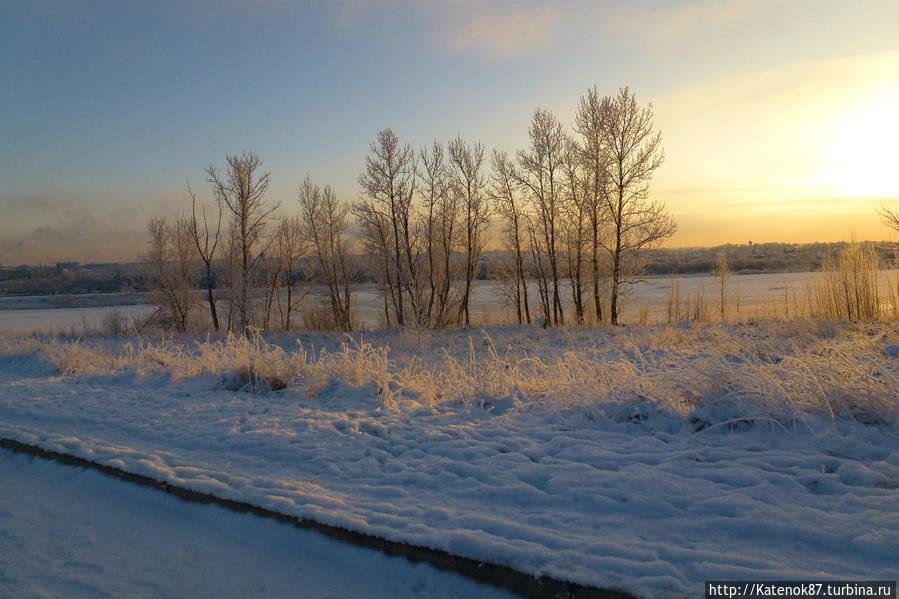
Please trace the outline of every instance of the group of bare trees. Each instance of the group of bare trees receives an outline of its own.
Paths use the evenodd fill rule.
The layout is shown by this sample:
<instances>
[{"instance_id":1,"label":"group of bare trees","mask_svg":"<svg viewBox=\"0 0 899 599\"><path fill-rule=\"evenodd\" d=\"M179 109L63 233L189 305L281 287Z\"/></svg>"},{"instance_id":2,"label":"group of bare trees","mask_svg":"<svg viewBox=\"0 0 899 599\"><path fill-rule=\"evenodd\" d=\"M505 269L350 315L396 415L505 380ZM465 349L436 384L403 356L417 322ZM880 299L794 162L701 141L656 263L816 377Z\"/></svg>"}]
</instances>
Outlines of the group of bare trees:
<instances>
[{"instance_id":1,"label":"group of bare trees","mask_svg":"<svg viewBox=\"0 0 899 599\"><path fill-rule=\"evenodd\" d=\"M591 293L593 320L603 322L603 306L608 296L608 322L618 324L623 290L642 272L645 251L674 234L676 226L660 202L649 200L648 187L654 172L663 162L660 134L653 131L652 106L641 107L627 87L614 96L601 97L595 86L579 99L573 130L569 134L552 112L536 109L529 128L529 146L512 158L499 150L493 153L490 195L502 224L506 250L511 254L510 264L499 273L520 322L531 322L532 310L527 282L535 281L538 310L547 326L566 322L562 299L565 282L570 288L574 323L585 323Z\"/></svg>"},{"instance_id":2,"label":"group of bare trees","mask_svg":"<svg viewBox=\"0 0 899 599\"><path fill-rule=\"evenodd\" d=\"M566 323L566 303L573 307L568 320L579 325L588 321L618 323L623 293L642 271L646 251L674 234L676 226L660 202L649 200L648 184L663 161L660 133L654 131L652 106L641 107L628 87L603 98L595 86L579 99L573 127L568 131L550 110L536 109L528 130L529 146L512 155L496 150L488 156L483 145L457 137L445 145L437 141L416 151L387 128L377 134L358 180L362 193L352 207L339 201L331 187L320 188L307 177L298 190L298 217L276 217L278 205L265 201L271 178L254 152L228 157L224 172L210 165L205 172L212 191L214 210L208 211L189 187L193 210L172 223L156 218L149 223L148 259L160 282L156 298L178 330L187 329L195 303L191 281L199 267L213 326L218 331L222 319L216 302L226 300L225 323L229 330L248 331L252 326L288 328L310 286L296 289L297 280L313 281L330 327L352 329L349 216L355 217L368 275L375 280L382 300L385 326L434 328L470 324L473 285L480 272L492 214L498 216L501 248L508 259L494 272L520 324L540 320L546 327Z\"/></svg>"},{"instance_id":3,"label":"group of bare trees","mask_svg":"<svg viewBox=\"0 0 899 599\"><path fill-rule=\"evenodd\" d=\"M188 184L192 205L191 214L169 222L163 218L154 218L148 223L149 239L146 258L157 284L150 301L159 306L166 322L181 332L190 328L199 317L196 310L200 302L195 289L198 283L205 289L211 324L217 332L223 325L218 305L223 299L226 307L224 325L229 331L246 334L254 327L268 329L277 326L289 331L301 301L314 289L325 288L314 295L326 304L330 327L346 330L352 329L347 225L348 207L339 201L330 187L320 188L307 177L298 191L299 216L277 217L279 205L265 200L272 176L262 169L262 160L252 151L230 156L223 171L211 164L204 172L212 193L212 210L200 200ZM303 291L296 288L300 278L308 283Z\"/></svg>"},{"instance_id":4,"label":"group of bare trees","mask_svg":"<svg viewBox=\"0 0 899 599\"><path fill-rule=\"evenodd\" d=\"M386 326L442 327L455 323L470 325L470 298L486 239L490 210L486 192L485 151L480 143L471 144L458 137L445 146L437 141L416 153L410 144L401 144L390 128L380 132L371 146L365 170L358 179L364 194L352 208L359 224L370 268L376 275L383 300L383 315Z\"/></svg>"},{"instance_id":5,"label":"group of bare trees","mask_svg":"<svg viewBox=\"0 0 899 599\"><path fill-rule=\"evenodd\" d=\"M641 107L627 87L614 96L601 97L595 87L580 98L573 129L568 133L552 112L536 109L529 127L529 146L512 156L497 150L488 158L482 145L456 138L445 146L437 141L416 153L410 144L402 144L390 129L379 132L358 181L364 194L353 209L384 302L383 315L386 325L437 327L453 324L470 325L472 288L486 243L490 215L497 215L501 224L501 246L509 260L495 272L520 324L540 317L545 325L565 324L564 287L570 287L574 323L585 323L592 294L592 320L603 322L604 305L608 305L608 322L618 324L623 290L641 273L645 251L672 235L676 227L661 203L648 199L648 184L663 160L660 135L653 130L652 107Z\"/></svg>"}]
</instances>

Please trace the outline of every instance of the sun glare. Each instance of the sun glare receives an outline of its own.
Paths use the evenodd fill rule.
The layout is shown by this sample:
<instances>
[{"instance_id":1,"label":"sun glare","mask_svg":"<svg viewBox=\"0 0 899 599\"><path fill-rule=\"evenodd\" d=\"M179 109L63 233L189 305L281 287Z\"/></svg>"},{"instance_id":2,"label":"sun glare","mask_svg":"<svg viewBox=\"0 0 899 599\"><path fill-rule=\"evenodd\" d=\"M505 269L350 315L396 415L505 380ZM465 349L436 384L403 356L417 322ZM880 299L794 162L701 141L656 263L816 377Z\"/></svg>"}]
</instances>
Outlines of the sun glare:
<instances>
[{"instance_id":1,"label":"sun glare","mask_svg":"<svg viewBox=\"0 0 899 599\"><path fill-rule=\"evenodd\" d=\"M899 196L899 179L896 175L899 159L896 150L896 141L899 137L899 85L892 85L864 98L838 114L831 122L833 127L832 142L822 149L822 159L825 169L812 176L809 184L827 188L842 196L887 198Z\"/></svg>"}]
</instances>

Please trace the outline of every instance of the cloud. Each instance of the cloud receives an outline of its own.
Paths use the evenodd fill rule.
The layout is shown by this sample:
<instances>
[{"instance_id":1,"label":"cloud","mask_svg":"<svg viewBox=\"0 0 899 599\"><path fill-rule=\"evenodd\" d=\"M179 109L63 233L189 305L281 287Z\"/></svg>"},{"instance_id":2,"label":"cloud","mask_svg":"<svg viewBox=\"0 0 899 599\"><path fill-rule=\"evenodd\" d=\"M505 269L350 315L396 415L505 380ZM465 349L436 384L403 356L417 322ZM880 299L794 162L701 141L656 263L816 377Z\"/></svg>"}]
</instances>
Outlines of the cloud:
<instances>
[{"instance_id":1,"label":"cloud","mask_svg":"<svg viewBox=\"0 0 899 599\"><path fill-rule=\"evenodd\" d=\"M745 25L764 16L767 10L780 4L772 0L731 0L725 3L718 0L698 0L649 11L625 16L620 19L644 38L667 44L676 39L705 34L709 31L727 29Z\"/></svg>"},{"instance_id":2,"label":"cloud","mask_svg":"<svg viewBox=\"0 0 899 599\"><path fill-rule=\"evenodd\" d=\"M548 44L554 37L563 21L561 13L554 7L547 6L487 13L473 14L465 25L454 33L450 41L450 47L454 49L481 50L497 56L515 56L538 49Z\"/></svg>"},{"instance_id":3,"label":"cloud","mask_svg":"<svg viewBox=\"0 0 899 599\"><path fill-rule=\"evenodd\" d=\"M637 4L612 6L608 12L613 28L624 39L639 43L639 51L662 59L669 63L678 58L688 72L703 64L720 71L722 66L729 65L730 69L869 54L895 48L899 5L895 0L869 0L863 3L849 3L836 0L796 0L789 2L774 0L689 0L682 2L660 3L661 7L647 10L637 8Z\"/></svg>"},{"instance_id":4,"label":"cloud","mask_svg":"<svg viewBox=\"0 0 899 599\"><path fill-rule=\"evenodd\" d=\"M131 261L142 252L146 235L142 219L137 210L120 209L100 214L86 208L74 207L66 210L56 225L45 225L37 227L26 233L9 237L0 244L3 254L0 259L6 265L48 263L60 261L98 262Z\"/></svg>"},{"instance_id":5,"label":"cloud","mask_svg":"<svg viewBox=\"0 0 899 599\"><path fill-rule=\"evenodd\" d=\"M0 197L0 214L11 214L15 217L0 221L0 263L6 265L48 263L61 261L98 262L130 261L143 253L146 237L146 223L150 216L164 216L174 218L191 210L187 193L168 193L151 190L121 190L90 194L48 189L26 193L11 193L5 197Z\"/></svg>"},{"instance_id":6,"label":"cloud","mask_svg":"<svg viewBox=\"0 0 899 599\"><path fill-rule=\"evenodd\" d=\"M11 192L4 198L0 199L0 207L6 214L14 214L20 217L26 212L59 212L73 205L83 202L86 198L81 195L73 193L46 193L39 191L30 191L28 192Z\"/></svg>"},{"instance_id":7,"label":"cloud","mask_svg":"<svg viewBox=\"0 0 899 599\"><path fill-rule=\"evenodd\" d=\"M540 2L523 6L519 3L502 0L449 0L434 3L411 0L337 0L334 4L335 19L345 24L368 25L380 16L416 23L414 27L430 31L429 36L438 46L451 51L469 51L480 52L495 58L513 57L544 47L554 39L564 21L564 13L559 4Z\"/></svg>"}]
</instances>

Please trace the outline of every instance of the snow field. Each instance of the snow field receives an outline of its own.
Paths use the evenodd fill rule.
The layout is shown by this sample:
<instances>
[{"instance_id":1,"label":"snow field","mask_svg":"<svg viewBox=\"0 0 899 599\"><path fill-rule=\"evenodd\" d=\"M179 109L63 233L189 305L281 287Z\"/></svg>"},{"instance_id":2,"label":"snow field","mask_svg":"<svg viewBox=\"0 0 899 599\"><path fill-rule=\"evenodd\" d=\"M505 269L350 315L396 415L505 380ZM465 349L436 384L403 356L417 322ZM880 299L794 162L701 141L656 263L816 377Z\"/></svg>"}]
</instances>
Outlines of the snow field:
<instances>
[{"instance_id":1,"label":"snow field","mask_svg":"<svg viewBox=\"0 0 899 599\"><path fill-rule=\"evenodd\" d=\"M4 341L0 371L8 382L0 392L0 435L217 495L246 501L281 512L593 586L617 588L648 597L696 596L706 579L892 578L899 564L899 452L897 436L897 332L888 326L774 321L751 326L655 327L538 330L504 327L475 332L376 334L350 339L333 336L209 341L124 341L29 338ZM266 377L285 379L285 391L264 392ZM234 381L248 380L245 391L235 391ZM239 379L240 372L255 372L259 378Z\"/></svg>"}]
</instances>

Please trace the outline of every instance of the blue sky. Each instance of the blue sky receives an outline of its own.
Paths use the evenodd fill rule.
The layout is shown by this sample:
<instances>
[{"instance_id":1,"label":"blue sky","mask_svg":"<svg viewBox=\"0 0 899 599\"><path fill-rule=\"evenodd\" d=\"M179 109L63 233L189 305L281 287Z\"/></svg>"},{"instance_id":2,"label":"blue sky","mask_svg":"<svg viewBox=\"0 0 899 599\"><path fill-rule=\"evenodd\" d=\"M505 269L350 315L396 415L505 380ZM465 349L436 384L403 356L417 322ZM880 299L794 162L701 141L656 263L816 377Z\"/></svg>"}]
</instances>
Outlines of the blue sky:
<instances>
[{"instance_id":1,"label":"blue sky","mask_svg":"<svg viewBox=\"0 0 899 599\"><path fill-rule=\"evenodd\" d=\"M371 140L385 126L416 146L457 135L512 151L524 145L529 117L536 106L549 107L568 123L579 95L595 84L606 94L628 84L642 102L653 102L668 158L653 187L681 225L675 245L741 242L753 234L723 209L770 204L787 224L770 234L791 242L851 234L833 201L851 197L854 231L864 237L885 237L870 208L899 195L886 179L861 191L845 188L854 171L839 152L853 137L829 136L848 115L867 110L869 124L888 119L899 71L899 3L755 0L674 2L553 2L340 0L333 2L245 1L0 1L0 182L0 263L132 259L142 251L144 222L152 215L174 215L185 207L185 181L204 194L203 167L244 149L254 149L273 173L271 199L292 212L296 187L307 172L351 201L357 196L356 178ZM822 197L829 220L810 224L801 216ZM880 123L881 133L890 133L895 122ZM723 208L716 217L707 207Z\"/></svg>"}]
</instances>

